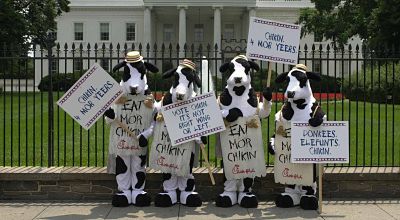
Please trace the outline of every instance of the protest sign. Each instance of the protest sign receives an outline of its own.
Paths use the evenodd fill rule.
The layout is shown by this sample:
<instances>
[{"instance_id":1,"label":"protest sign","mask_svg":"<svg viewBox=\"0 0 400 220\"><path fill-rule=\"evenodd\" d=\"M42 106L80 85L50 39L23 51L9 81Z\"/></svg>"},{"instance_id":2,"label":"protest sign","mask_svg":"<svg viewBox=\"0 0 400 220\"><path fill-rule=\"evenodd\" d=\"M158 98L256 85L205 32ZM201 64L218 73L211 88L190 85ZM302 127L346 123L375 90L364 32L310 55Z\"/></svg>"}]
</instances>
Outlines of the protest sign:
<instances>
[{"instance_id":1,"label":"protest sign","mask_svg":"<svg viewBox=\"0 0 400 220\"><path fill-rule=\"evenodd\" d=\"M348 132L349 130L347 121L328 121L317 127L313 127L309 126L308 122L292 122L291 126L292 132L292 138L291 140L292 146L297 146L292 148L292 152L291 159L292 163L349 163L349 139Z\"/></svg>"},{"instance_id":2,"label":"protest sign","mask_svg":"<svg viewBox=\"0 0 400 220\"><path fill-rule=\"evenodd\" d=\"M114 109L117 121L118 119L122 124L126 126L126 130L117 123L111 123L109 145L110 153L114 153L117 155L137 155L135 156L145 155L147 151L147 147L140 147L138 141L136 137L145 130L150 127L150 125L153 120L153 108L149 107L144 104L148 97L148 96L140 94L138 95L129 95L125 96L126 101L122 104L115 105Z\"/></svg>"},{"instance_id":3,"label":"protest sign","mask_svg":"<svg viewBox=\"0 0 400 220\"><path fill-rule=\"evenodd\" d=\"M162 107L162 112L171 140L171 144L174 146L191 141L202 136L205 136L225 130L225 128L220 110L213 92L209 92L184 101L182 101L168 105Z\"/></svg>"},{"instance_id":4,"label":"protest sign","mask_svg":"<svg viewBox=\"0 0 400 220\"><path fill-rule=\"evenodd\" d=\"M298 25L276 21L268 20L251 16L250 21L246 55L248 58L287 64L296 65L298 60L300 33L301 27Z\"/></svg>"},{"instance_id":5,"label":"protest sign","mask_svg":"<svg viewBox=\"0 0 400 220\"><path fill-rule=\"evenodd\" d=\"M226 130L220 133L220 137L223 159L225 176L228 180L239 179L248 177L253 178L256 176L265 176L266 174L265 160L262 140L261 127L258 116L252 117L240 117L235 121L228 124ZM258 124L258 127L249 126L250 119L257 120Z\"/></svg>"},{"instance_id":6,"label":"protest sign","mask_svg":"<svg viewBox=\"0 0 400 220\"><path fill-rule=\"evenodd\" d=\"M63 109L85 129L88 130L118 98L122 96L123 92L119 85L105 70L101 68L99 64L95 63L89 69L56 103Z\"/></svg>"},{"instance_id":7,"label":"protest sign","mask_svg":"<svg viewBox=\"0 0 400 220\"><path fill-rule=\"evenodd\" d=\"M180 176L185 176L189 175L190 171L190 160L191 154L195 144L194 140L177 146L172 146L171 142L166 126L165 121L158 121L155 126L154 132L154 136L151 148L150 157L150 168L160 171L164 173L169 173Z\"/></svg>"},{"instance_id":8,"label":"protest sign","mask_svg":"<svg viewBox=\"0 0 400 220\"><path fill-rule=\"evenodd\" d=\"M277 130L275 133L275 140L274 138L275 146L274 174L275 183L290 184L311 185L313 182L313 164L295 164L291 162L291 151L298 146L291 145L291 138L293 137L291 134L290 122L277 122Z\"/></svg>"}]
</instances>

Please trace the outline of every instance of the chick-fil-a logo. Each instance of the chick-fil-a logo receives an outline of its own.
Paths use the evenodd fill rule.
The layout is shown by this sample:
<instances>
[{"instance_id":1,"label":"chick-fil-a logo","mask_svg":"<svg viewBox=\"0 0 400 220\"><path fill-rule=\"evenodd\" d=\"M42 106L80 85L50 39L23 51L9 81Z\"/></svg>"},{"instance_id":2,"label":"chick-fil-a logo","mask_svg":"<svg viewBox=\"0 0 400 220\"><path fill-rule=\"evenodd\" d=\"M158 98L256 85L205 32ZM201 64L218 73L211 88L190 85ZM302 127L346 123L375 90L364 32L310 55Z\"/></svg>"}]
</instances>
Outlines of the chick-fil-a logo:
<instances>
[{"instance_id":1,"label":"chick-fil-a logo","mask_svg":"<svg viewBox=\"0 0 400 220\"><path fill-rule=\"evenodd\" d=\"M132 146L134 145L130 146L125 140L121 140L117 145L118 150L119 149L130 150L139 150L139 147L137 146Z\"/></svg>"},{"instance_id":2,"label":"chick-fil-a logo","mask_svg":"<svg viewBox=\"0 0 400 220\"><path fill-rule=\"evenodd\" d=\"M251 173L255 173L255 172L254 168L250 169L249 168L245 169L240 169L240 165L237 164L236 163L232 169L232 173L234 174L238 174L247 173L245 174Z\"/></svg>"},{"instance_id":3,"label":"chick-fil-a logo","mask_svg":"<svg viewBox=\"0 0 400 220\"><path fill-rule=\"evenodd\" d=\"M177 165L175 164L169 164L164 162L165 158L166 157L160 156L161 157L157 159L157 165L161 166L175 169L179 169Z\"/></svg>"},{"instance_id":4,"label":"chick-fil-a logo","mask_svg":"<svg viewBox=\"0 0 400 220\"><path fill-rule=\"evenodd\" d=\"M291 178L296 179L303 179L302 175L297 174L293 174L289 172L289 168L285 168L282 173L283 177Z\"/></svg>"}]
</instances>

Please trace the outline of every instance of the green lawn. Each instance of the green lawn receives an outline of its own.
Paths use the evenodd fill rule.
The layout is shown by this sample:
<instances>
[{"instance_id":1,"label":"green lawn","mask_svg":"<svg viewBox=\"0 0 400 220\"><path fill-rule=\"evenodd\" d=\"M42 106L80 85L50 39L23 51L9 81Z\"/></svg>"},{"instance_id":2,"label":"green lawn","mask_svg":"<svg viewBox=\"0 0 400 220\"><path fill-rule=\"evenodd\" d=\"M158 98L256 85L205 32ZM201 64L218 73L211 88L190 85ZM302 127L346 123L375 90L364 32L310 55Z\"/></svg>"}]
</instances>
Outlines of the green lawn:
<instances>
[{"instance_id":1,"label":"green lawn","mask_svg":"<svg viewBox=\"0 0 400 220\"><path fill-rule=\"evenodd\" d=\"M353 102L337 100L336 105L334 101L323 101L322 106L323 110L328 113L328 120L350 120L350 146L351 160L350 165L367 166L400 166L400 132L392 132L400 129L400 115L395 113L393 121L393 112L399 112L400 105L381 105L361 102ZM48 138L48 104L47 93L28 93L22 92L13 94L5 93L0 93L0 166L47 166ZM101 119L88 131L84 130L59 108L54 103L54 130L54 166L104 166L107 162L109 128ZM273 116L267 120L263 120L263 135L265 144L272 134L274 127ZM212 134L209 141L209 159L214 165L217 161L214 152L215 138ZM276 103L273 107L271 115L281 108L281 103ZM271 165L274 159L266 154L266 162ZM63 94L54 94L55 101Z\"/></svg>"}]
</instances>

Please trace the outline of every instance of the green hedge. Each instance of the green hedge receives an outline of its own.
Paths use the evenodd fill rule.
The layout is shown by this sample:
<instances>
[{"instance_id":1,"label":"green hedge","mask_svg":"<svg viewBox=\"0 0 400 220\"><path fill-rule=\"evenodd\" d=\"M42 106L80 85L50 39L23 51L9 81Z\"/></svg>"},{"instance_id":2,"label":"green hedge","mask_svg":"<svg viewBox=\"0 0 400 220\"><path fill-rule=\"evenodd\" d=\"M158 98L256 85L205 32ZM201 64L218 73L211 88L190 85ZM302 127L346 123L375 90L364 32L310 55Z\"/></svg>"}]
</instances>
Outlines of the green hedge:
<instances>
[{"instance_id":1,"label":"green hedge","mask_svg":"<svg viewBox=\"0 0 400 220\"><path fill-rule=\"evenodd\" d=\"M353 72L350 78L345 78L344 85L345 90L344 92L347 99L354 100L364 101L364 95L367 102L386 103L392 103L392 101L396 104L400 104L400 96L398 95L400 91L400 63L395 64L391 63L382 65L379 67L377 63L372 70L370 67L365 69L365 74L363 68L359 71L358 76L358 87L357 84L357 72ZM394 74L394 82L393 79L393 72ZM392 71L394 66L394 72ZM385 81L387 76L387 82ZM365 85L363 84L365 79ZM380 83L377 82L380 80Z\"/></svg>"}]
</instances>

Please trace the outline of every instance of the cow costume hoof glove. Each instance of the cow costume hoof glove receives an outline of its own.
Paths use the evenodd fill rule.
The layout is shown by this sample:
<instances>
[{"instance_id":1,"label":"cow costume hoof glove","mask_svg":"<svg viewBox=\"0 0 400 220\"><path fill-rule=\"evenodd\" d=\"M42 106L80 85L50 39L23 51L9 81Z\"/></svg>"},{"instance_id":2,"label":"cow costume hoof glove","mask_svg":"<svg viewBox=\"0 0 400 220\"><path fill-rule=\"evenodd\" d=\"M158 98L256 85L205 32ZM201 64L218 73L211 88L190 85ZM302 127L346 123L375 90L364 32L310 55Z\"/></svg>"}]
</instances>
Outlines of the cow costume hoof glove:
<instances>
[{"instance_id":1,"label":"cow costume hoof glove","mask_svg":"<svg viewBox=\"0 0 400 220\"><path fill-rule=\"evenodd\" d=\"M117 194L113 196L112 201L112 205L115 207L125 207L129 206L129 203L127 197L123 195L119 195Z\"/></svg>"},{"instance_id":2,"label":"cow costume hoof glove","mask_svg":"<svg viewBox=\"0 0 400 220\"><path fill-rule=\"evenodd\" d=\"M137 195L135 204L134 205L139 207L143 207L150 206L151 200L150 196L146 193L141 194Z\"/></svg>"},{"instance_id":3,"label":"cow costume hoof glove","mask_svg":"<svg viewBox=\"0 0 400 220\"><path fill-rule=\"evenodd\" d=\"M193 193L188 196L187 196L186 200L186 204L182 204L187 206L190 207L200 207L202 205L202 201L199 195L200 194L195 193L195 194Z\"/></svg>"},{"instance_id":4,"label":"cow costume hoof glove","mask_svg":"<svg viewBox=\"0 0 400 220\"><path fill-rule=\"evenodd\" d=\"M321 118L310 118L309 120L309 124L313 127L317 127L321 125L323 123L323 119Z\"/></svg>"},{"instance_id":5,"label":"cow costume hoof glove","mask_svg":"<svg viewBox=\"0 0 400 220\"><path fill-rule=\"evenodd\" d=\"M239 198L239 203L241 207L248 208L257 208L258 204L258 200L256 196L252 193L240 193Z\"/></svg>"},{"instance_id":6,"label":"cow costume hoof glove","mask_svg":"<svg viewBox=\"0 0 400 220\"><path fill-rule=\"evenodd\" d=\"M243 114L240 109L236 108L232 108L231 110L230 108L228 115L227 114L226 119L228 122L232 122L237 120L238 118L243 116Z\"/></svg>"},{"instance_id":7,"label":"cow costume hoof glove","mask_svg":"<svg viewBox=\"0 0 400 220\"><path fill-rule=\"evenodd\" d=\"M270 88L271 87L266 87L263 91L263 96L267 101L271 101L272 99L272 92Z\"/></svg>"},{"instance_id":8,"label":"cow costume hoof glove","mask_svg":"<svg viewBox=\"0 0 400 220\"><path fill-rule=\"evenodd\" d=\"M292 198L290 197L292 196L286 195L280 195L276 198L275 202L276 206L282 208L288 208L293 207L295 206Z\"/></svg>"},{"instance_id":9,"label":"cow costume hoof glove","mask_svg":"<svg viewBox=\"0 0 400 220\"><path fill-rule=\"evenodd\" d=\"M148 141L147 138L142 135L140 135L138 139L139 141L139 146L142 147L146 147L148 145Z\"/></svg>"},{"instance_id":10,"label":"cow costume hoof glove","mask_svg":"<svg viewBox=\"0 0 400 220\"><path fill-rule=\"evenodd\" d=\"M111 119L115 119L115 113L113 109L109 108L110 109L107 109L104 113L105 116Z\"/></svg>"},{"instance_id":11,"label":"cow costume hoof glove","mask_svg":"<svg viewBox=\"0 0 400 220\"><path fill-rule=\"evenodd\" d=\"M305 210L317 210L318 208L318 199L314 196L302 196L300 202L300 207Z\"/></svg>"}]
</instances>

